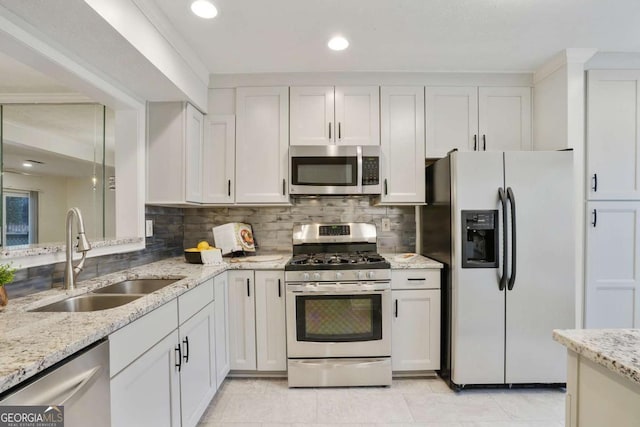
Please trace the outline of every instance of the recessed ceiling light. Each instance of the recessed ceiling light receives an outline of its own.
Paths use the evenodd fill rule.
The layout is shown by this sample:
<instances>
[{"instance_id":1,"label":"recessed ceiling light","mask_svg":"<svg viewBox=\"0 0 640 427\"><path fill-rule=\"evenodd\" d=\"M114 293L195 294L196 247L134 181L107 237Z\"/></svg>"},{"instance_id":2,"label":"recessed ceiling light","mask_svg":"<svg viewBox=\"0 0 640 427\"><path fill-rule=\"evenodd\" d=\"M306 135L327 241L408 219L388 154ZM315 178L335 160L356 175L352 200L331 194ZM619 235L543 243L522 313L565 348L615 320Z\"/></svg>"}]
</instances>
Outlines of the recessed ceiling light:
<instances>
[{"instance_id":1,"label":"recessed ceiling light","mask_svg":"<svg viewBox=\"0 0 640 427\"><path fill-rule=\"evenodd\" d=\"M217 16L218 12L215 6L208 0L196 0L191 3L191 9L194 14L202 18L211 19Z\"/></svg>"},{"instance_id":2,"label":"recessed ceiling light","mask_svg":"<svg viewBox=\"0 0 640 427\"><path fill-rule=\"evenodd\" d=\"M29 168L33 167L33 164L28 162L23 162L22 166L26 168Z\"/></svg>"},{"instance_id":3,"label":"recessed ceiling light","mask_svg":"<svg viewBox=\"0 0 640 427\"><path fill-rule=\"evenodd\" d=\"M349 44L348 40L341 36L337 36L328 41L328 46L329 48L335 51L340 51L346 49L349 45Z\"/></svg>"}]
</instances>

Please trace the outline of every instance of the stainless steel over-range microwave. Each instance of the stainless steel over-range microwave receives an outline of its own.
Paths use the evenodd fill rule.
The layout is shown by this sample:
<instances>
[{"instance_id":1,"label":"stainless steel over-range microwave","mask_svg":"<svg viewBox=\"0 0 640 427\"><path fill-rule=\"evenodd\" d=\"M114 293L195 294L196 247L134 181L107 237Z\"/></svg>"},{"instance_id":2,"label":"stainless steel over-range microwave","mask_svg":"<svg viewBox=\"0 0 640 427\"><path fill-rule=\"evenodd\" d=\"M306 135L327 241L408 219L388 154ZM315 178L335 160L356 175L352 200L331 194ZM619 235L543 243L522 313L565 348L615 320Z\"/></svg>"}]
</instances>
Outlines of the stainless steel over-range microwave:
<instances>
[{"instance_id":1,"label":"stainless steel over-range microwave","mask_svg":"<svg viewBox=\"0 0 640 427\"><path fill-rule=\"evenodd\" d=\"M381 194L380 171L380 146L350 146L328 145L326 146L293 146L289 148L290 194L309 195L376 194Z\"/></svg>"}]
</instances>

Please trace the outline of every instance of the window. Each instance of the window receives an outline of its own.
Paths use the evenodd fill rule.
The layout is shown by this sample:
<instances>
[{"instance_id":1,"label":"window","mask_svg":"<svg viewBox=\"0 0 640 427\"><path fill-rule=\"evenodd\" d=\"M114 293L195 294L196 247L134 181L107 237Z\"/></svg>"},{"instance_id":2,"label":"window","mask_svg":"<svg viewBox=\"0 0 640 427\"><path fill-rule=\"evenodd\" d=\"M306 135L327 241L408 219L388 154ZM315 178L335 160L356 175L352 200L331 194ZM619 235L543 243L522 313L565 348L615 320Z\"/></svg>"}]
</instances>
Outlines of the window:
<instances>
[{"instance_id":1,"label":"window","mask_svg":"<svg viewBox=\"0 0 640 427\"><path fill-rule=\"evenodd\" d=\"M3 211L5 211L3 229L3 241L6 246L13 246L37 243L37 192L21 191L15 191L4 191L3 196Z\"/></svg>"}]
</instances>

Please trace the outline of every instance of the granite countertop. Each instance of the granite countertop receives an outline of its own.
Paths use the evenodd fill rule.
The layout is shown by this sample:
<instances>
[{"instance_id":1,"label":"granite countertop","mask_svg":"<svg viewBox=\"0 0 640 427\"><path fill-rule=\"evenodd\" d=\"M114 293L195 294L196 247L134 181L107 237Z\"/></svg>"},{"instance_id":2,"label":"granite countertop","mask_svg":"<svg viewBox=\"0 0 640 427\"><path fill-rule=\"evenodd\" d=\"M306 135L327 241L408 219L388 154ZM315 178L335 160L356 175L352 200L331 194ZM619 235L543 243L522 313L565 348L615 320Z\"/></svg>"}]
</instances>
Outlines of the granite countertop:
<instances>
[{"instance_id":1,"label":"granite countertop","mask_svg":"<svg viewBox=\"0 0 640 427\"><path fill-rule=\"evenodd\" d=\"M4 391L104 337L220 273L232 269L283 269L291 256L290 252L242 258L226 258L224 263L217 265L187 264L182 257L164 260L84 281L79 282L75 290L52 289L12 300L0 313L0 392ZM111 309L91 312L29 312L29 310L97 289L120 281L138 278L155 278L178 279L175 283L160 290L144 296L122 306ZM268 261L257 261L268 256Z\"/></svg>"},{"instance_id":2,"label":"granite countertop","mask_svg":"<svg viewBox=\"0 0 640 427\"><path fill-rule=\"evenodd\" d=\"M553 339L564 345L569 349L640 385L640 329L583 329L581 330L553 330Z\"/></svg>"},{"instance_id":3,"label":"granite countertop","mask_svg":"<svg viewBox=\"0 0 640 427\"><path fill-rule=\"evenodd\" d=\"M108 335L211 278L227 270L240 269L267 270L282 269L291 257L291 253L277 253L243 258L224 258L223 264L215 265L187 264L182 257L163 260L89 280L78 282L76 290L53 289L11 300L8 306L0 311L0 393L10 388ZM139 278L154 278L177 279L173 284L119 307L102 311L69 313L43 312L28 312L33 309L121 281ZM402 257L400 262L396 254L384 254L394 268L441 268L442 264L421 256Z\"/></svg>"},{"instance_id":4,"label":"granite countertop","mask_svg":"<svg viewBox=\"0 0 640 427\"><path fill-rule=\"evenodd\" d=\"M443 268L443 264L432 259L413 253L404 253L396 254L382 253L381 255L385 257L390 263L392 269L426 269L435 268L439 269Z\"/></svg>"}]
</instances>

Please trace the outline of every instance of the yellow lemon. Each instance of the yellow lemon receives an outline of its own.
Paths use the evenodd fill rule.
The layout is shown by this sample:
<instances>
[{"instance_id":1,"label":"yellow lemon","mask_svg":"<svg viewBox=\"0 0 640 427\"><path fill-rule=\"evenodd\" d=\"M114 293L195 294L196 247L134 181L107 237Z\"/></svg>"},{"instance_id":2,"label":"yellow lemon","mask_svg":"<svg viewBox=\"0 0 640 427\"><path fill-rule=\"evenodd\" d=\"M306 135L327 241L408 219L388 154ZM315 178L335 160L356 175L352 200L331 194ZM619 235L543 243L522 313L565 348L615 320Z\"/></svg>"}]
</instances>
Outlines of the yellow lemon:
<instances>
[{"instance_id":1,"label":"yellow lemon","mask_svg":"<svg viewBox=\"0 0 640 427\"><path fill-rule=\"evenodd\" d=\"M197 244L197 249L200 250L207 250L210 246L208 242L206 241L202 241Z\"/></svg>"}]
</instances>

